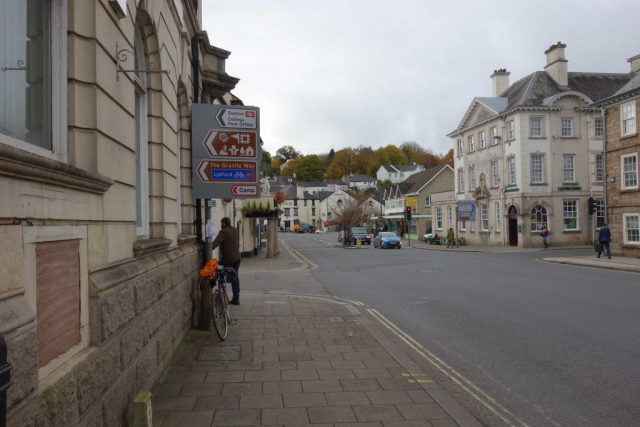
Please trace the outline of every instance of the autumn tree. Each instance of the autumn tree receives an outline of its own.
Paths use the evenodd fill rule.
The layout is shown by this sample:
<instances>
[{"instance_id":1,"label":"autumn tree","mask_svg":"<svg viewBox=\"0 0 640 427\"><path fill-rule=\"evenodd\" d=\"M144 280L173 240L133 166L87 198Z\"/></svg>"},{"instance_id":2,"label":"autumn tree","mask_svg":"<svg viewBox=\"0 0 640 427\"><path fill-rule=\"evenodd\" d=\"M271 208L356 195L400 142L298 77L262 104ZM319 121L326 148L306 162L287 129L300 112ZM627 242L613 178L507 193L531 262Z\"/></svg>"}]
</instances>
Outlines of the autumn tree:
<instances>
[{"instance_id":1,"label":"autumn tree","mask_svg":"<svg viewBox=\"0 0 640 427\"><path fill-rule=\"evenodd\" d=\"M272 158L271 154L267 151L266 150L262 150L261 163L261 170L262 176L272 176L273 174L272 165L271 167Z\"/></svg>"},{"instance_id":2,"label":"autumn tree","mask_svg":"<svg viewBox=\"0 0 640 427\"><path fill-rule=\"evenodd\" d=\"M352 160L354 156L354 150L350 148L346 148L338 151L335 154L330 165L329 166L327 172L327 177L331 179L341 179L345 175L352 173Z\"/></svg>"},{"instance_id":3,"label":"autumn tree","mask_svg":"<svg viewBox=\"0 0 640 427\"><path fill-rule=\"evenodd\" d=\"M282 147L276 151L276 155L275 156L283 160L282 163L283 164L288 160L295 159L301 156L301 153L291 146L284 146Z\"/></svg>"},{"instance_id":4,"label":"autumn tree","mask_svg":"<svg viewBox=\"0 0 640 427\"><path fill-rule=\"evenodd\" d=\"M289 163L295 162L293 168L296 174L297 179L303 181L320 181L324 179L326 170L324 161L318 155L308 155L290 161Z\"/></svg>"},{"instance_id":5,"label":"autumn tree","mask_svg":"<svg viewBox=\"0 0 640 427\"><path fill-rule=\"evenodd\" d=\"M281 175L284 176L293 176L295 169L296 164L299 162L300 158L296 158L290 160L284 164L281 168Z\"/></svg>"},{"instance_id":6,"label":"autumn tree","mask_svg":"<svg viewBox=\"0 0 640 427\"><path fill-rule=\"evenodd\" d=\"M348 231L351 227L360 226L369 220L372 214L372 209L364 202L368 196L364 194L357 194L355 198L350 198L342 202L342 204L334 206L332 210L334 218L341 224L343 236L343 245L348 245L347 238L346 239Z\"/></svg>"},{"instance_id":7,"label":"autumn tree","mask_svg":"<svg viewBox=\"0 0 640 427\"><path fill-rule=\"evenodd\" d=\"M422 159L422 158L425 153L425 149L416 142L412 141L408 141L402 143L399 148L406 155L407 159L407 163L419 163Z\"/></svg>"},{"instance_id":8,"label":"autumn tree","mask_svg":"<svg viewBox=\"0 0 640 427\"><path fill-rule=\"evenodd\" d=\"M454 166L454 149L450 149L445 155L441 157L440 162L440 164L447 164L453 168Z\"/></svg>"}]
</instances>

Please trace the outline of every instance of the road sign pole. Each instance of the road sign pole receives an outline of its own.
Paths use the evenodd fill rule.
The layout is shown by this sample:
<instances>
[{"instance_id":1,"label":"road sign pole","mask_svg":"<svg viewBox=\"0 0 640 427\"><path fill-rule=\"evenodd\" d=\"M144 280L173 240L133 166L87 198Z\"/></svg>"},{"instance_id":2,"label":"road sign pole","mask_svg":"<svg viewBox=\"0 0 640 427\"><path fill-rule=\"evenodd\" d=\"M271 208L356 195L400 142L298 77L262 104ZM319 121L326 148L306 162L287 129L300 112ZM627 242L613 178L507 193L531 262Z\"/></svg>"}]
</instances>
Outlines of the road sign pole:
<instances>
[{"instance_id":1,"label":"road sign pole","mask_svg":"<svg viewBox=\"0 0 640 427\"><path fill-rule=\"evenodd\" d=\"M456 248L459 248L459 236L458 217L458 209L456 205L455 212L456 212L455 229L454 233L455 238Z\"/></svg>"},{"instance_id":2,"label":"road sign pole","mask_svg":"<svg viewBox=\"0 0 640 427\"><path fill-rule=\"evenodd\" d=\"M206 231L208 223L211 219L211 209L209 201L211 199L205 199L205 234L204 257L205 263L212 259L213 241L213 236L207 235Z\"/></svg>"}]
</instances>

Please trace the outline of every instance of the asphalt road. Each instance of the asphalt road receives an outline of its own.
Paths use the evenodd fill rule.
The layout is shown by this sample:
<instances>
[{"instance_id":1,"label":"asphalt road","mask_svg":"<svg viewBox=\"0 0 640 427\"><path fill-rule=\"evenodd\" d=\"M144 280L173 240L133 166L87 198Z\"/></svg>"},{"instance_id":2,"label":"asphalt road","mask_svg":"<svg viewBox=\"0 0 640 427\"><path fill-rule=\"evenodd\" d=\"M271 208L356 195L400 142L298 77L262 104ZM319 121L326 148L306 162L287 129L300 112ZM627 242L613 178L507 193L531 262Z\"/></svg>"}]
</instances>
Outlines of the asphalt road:
<instances>
[{"instance_id":1,"label":"asphalt road","mask_svg":"<svg viewBox=\"0 0 640 427\"><path fill-rule=\"evenodd\" d=\"M494 412L425 361L424 368L470 412L486 426L640 426L640 275L611 271L551 264L535 261L543 257L585 255L585 251L553 251L522 253L469 253L413 249L389 250L366 248L359 250L342 249L337 242L337 234L294 235L281 233L280 237L319 266L311 272L333 296L361 301L376 309L475 386L469 389L500 411Z\"/></svg>"}]
</instances>

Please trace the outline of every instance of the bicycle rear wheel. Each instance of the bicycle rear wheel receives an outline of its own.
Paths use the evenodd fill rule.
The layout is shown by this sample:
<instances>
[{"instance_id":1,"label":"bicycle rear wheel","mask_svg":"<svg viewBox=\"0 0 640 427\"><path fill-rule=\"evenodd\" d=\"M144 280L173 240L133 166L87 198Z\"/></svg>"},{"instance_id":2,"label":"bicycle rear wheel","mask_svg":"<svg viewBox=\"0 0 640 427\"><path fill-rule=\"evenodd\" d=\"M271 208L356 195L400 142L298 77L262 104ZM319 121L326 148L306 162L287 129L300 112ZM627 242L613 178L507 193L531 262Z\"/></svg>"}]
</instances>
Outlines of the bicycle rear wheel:
<instances>
[{"instance_id":1,"label":"bicycle rear wheel","mask_svg":"<svg viewBox=\"0 0 640 427\"><path fill-rule=\"evenodd\" d=\"M223 296L220 292L216 291L212 297L211 308L211 315L216 332L220 339L224 341L226 339L228 332L229 320L228 309L227 305Z\"/></svg>"}]
</instances>

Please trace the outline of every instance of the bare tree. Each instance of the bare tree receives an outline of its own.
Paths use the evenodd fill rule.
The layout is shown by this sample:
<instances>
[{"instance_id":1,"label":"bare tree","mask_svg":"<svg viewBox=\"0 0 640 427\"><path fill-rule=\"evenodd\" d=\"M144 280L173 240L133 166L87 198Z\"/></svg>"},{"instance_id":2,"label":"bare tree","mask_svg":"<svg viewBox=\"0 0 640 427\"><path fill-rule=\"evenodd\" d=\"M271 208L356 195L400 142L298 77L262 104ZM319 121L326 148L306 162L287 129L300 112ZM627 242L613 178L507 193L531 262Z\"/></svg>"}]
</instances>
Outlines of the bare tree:
<instances>
[{"instance_id":1,"label":"bare tree","mask_svg":"<svg viewBox=\"0 0 640 427\"><path fill-rule=\"evenodd\" d=\"M368 196L359 193L355 198L350 198L338 205L334 206L332 210L336 220L341 224L343 236L343 245L347 245L347 235L349 228L362 225L370 219L373 210L364 202Z\"/></svg>"}]
</instances>

